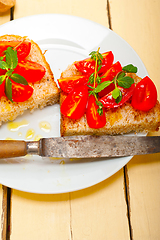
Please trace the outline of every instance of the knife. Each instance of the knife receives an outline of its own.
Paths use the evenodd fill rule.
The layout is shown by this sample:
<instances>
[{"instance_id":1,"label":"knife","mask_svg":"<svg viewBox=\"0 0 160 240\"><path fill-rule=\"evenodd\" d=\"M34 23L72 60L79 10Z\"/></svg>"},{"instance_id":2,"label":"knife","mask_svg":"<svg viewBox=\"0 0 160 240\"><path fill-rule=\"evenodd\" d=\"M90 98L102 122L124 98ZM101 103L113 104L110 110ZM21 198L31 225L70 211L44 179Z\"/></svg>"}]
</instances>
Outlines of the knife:
<instances>
[{"instance_id":1,"label":"knife","mask_svg":"<svg viewBox=\"0 0 160 240\"><path fill-rule=\"evenodd\" d=\"M142 136L129 136L125 135L111 136L94 136L87 135L83 136L70 136L50 138L43 138L38 141L33 141L9 140L0 140L0 158L10 158L24 156L28 154L31 155L38 155L44 157L69 158L90 158L113 157L117 157L138 155L156 153L160 152L160 136L154 136L150 137Z\"/></svg>"}]
</instances>

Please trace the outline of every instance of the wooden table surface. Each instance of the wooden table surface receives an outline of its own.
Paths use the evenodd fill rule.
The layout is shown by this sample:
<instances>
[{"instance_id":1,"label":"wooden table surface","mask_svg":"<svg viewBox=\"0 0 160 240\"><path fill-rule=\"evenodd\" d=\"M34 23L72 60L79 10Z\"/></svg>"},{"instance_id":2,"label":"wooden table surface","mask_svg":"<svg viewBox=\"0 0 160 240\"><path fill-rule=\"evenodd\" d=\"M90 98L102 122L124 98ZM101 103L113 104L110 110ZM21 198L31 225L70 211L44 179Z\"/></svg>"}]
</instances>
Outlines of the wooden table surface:
<instances>
[{"instance_id":1,"label":"wooden table surface","mask_svg":"<svg viewBox=\"0 0 160 240\"><path fill-rule=\"evenodd\" d=\"M44 195L23 192L0 185L0 217L1 239L6 239L17 240L21 239L26 240L30 239L39 240L101 240L160 240L160 154L136 156L122 169L108 179L96 185L86 189L71 193ZM160 94L159 68L160 58L160 16L159 12L160 8L160 0L90 0L26 0L28 1L17 0L14 8L7 12L0 15L0 25L10 21L10 20L32 15L43 13L53 13L68 14L81 17L92 20L105 26L112 29L129 43L138 54L144 63Z\"/></svg>"}]
</instances>

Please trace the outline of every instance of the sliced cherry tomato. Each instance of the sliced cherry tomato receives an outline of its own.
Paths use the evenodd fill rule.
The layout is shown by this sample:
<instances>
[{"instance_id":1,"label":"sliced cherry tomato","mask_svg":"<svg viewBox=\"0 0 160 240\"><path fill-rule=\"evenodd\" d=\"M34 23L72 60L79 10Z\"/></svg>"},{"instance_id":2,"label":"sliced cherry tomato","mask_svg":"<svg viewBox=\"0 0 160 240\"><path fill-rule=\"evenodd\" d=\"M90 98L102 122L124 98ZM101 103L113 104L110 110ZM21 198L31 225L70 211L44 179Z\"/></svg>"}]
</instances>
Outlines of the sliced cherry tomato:
<instances>
[{"instance_id":1,"label":"sliced cherry tomato","mask_svg":"<svg viewBox=\"0 0 160 240\"><path fill-rule=\"evenodd\" d=\"M32 96L33 92L33 88L29 85L24 85L17 83L15 83L15 82L11 80L12 82L12 98L13 102L23 102L27 100Z\"/></svg>"},{"instance_id":2,"label":"sliced cherry tomato","mask_svg":"<svg viewBox=\"0 0 160 240\"><path fill-rule=\"evenodd\" d=\"M114 77L121 71L122 71L122 67L119 61L117 62L116 63L112 65L110 69L104 73L101 79L102 82L106 81L110 81L113 80ZM99 95L98 93L99 97L104 97L102 96L106 95L113 90L114 90L115 85L113 83L111 84L100 92L99 91Z\"/></svg>"},{"instance_id":3,"label":"sliced cherry tomato","mask_svg":"<svg viewBox=\"0 0 160 240\"><path fill-rule=\"evenodd\" d=\"M0 98L3 96L5 96L5 81L3 81L0 86Z\"/></svg>"},{"instance_id":4,"label":"sliced cherry tomato","mask_svg":"<svg viewBox=\"0 0 160 240\"><path fill-rule=\"evenodd\" d=\"M87 58L87 59L79 61L76 61L74 64L78 70L84 74L90 75L90 74L94 72L95 68L95 61L93 59L89 58ZM106 72L111 66L113 63L114 57L112 52L110 51L108 52L106 52L102 54L103 58L102 62L102 66L99 72L100 73Z\"/></svg>"},{"instance_id":5,"label":"sliced cherry tomato","mask_svg":"<svg viewBox=\"0 0 160 240\"><path fill-rule=\"evenodd\" d=\"M155 86L152 80L147 76L141 80L137 85L135 89L132 97L132 101L131 104L135 109L143 111L148 111L155 106L155 105L157 101L157 91Z\"/></svg>"},{"instance_id":6,"label":"sliced cherry tomato","mask_svg":"<svg viewBox=\"0 0 160 240\"><path fill-rule=\"evenodd\" d=\"M4 55L4 51L7 50L8 47L12 47L15 48L16 46L18 60L21 61L25 59L29 54L31 49L31 42L27 41L22 41L24 42L18 41L0 41L0 56L3 56Z\"/></svg>"},{"instance_id":7,"label":"sliced cherry tomato","mask_svg":"<svg viewBox=\"0 0 160 240\"><path fill-rule=\"evenodd\" d=\"M0 76L5 74L6 72L6 70L0 69Z\"/></svg>"},{"instance_id":8,"label":"sliced cherry tomato","mask_svg":"<svg viewBox=\"0 0 160 240\"><path fill-rule=\"evenodd\" d=\"M81 85L85 83L87 83L88 79L87 77L83 76L72 76L74 77L69 77L61 79L58 79L58 82L60 87L63 91L67 93L71 92L74 88Z\"/></svg>"},{"instance_id":9,"label":"sliced cherry tomato","mask_svg":"<svg viewBox=\"0 0 160 240\"><path fill-rule=\"evenodd\" d=\"M111 84L100 92L98 94L99 97L101 98L106 95L108 94L115 89L115 85L116 84L112 83Z\"/></svg>"},{"instance_id":10,"label":"sliced cherry tomato","mask_svg":"<svg viewBox=\"0 0 160 240\"><path fill-rule=\"evenodd\" d=\"M18 63L17 67L14 70L14 72L24 77L27 81L27 82L31 82L33 83L38 81L42 79L45 74L46 71L44 67L38 63L27 60L25 60L23 61Z\"/></svg>"},{"instance_id":11,"label":"sliced cherry tomato","mask_svg":"<svg viewBox=\"0 0 160 240\"><path fill-rule=\"evenodd\" d=\"M99 115L98 111L97 113L98 105L96 104L96 100L94 96L92 95L90 95L88 101L87 110L86 112L87 122L90 128L94 128L95 129L104 127L106 123L106 119L104 109L103 110L103 114L101 115Z\"/></svg>"},{"instance_id":12,"label":"sliced cherry tomato","mask_svg":"<svg viewBox=\"0 0 160 240\"><path fill-rule=\"evenodd\" d=\"M103 83L105 81L112 80L117 74L118 73L121 71L122 71L122 67L119 61L118 61L112 65L102 76L103 78L102 79Z\"/></svg>"},{"instance_id":13,"label":"sliced cherry tomato","mask_svg":"<svg viewBox=\"0 0 160 240\"><path fill-rule=\"evenodd\" d=\"M76 88L70 93L69 94L63 102L61 106L61 113L67 117L73 119L77 119L81 118L84 114L86 109L86 106L88 98L88 90L87 86L83 85Z\"/></svg>"},{"instance_id":14,"label":"sliced cherry tomato","mask_svg":"<svg viewBox=\"0 0 160 240\"><path fill-rule=\"evenodd\" d=\"M135 84L133 83L130 88L123 88L118 86L119 90L120 89L122 93L122 100L118 103L117 104L115 100L112 96L112 92L111 92L100 99L99 100L103 105L106 108L114 108L118 107L122 105L127 101L130 99L133 94L135 88Z\"/></svg>"}]
</instances>

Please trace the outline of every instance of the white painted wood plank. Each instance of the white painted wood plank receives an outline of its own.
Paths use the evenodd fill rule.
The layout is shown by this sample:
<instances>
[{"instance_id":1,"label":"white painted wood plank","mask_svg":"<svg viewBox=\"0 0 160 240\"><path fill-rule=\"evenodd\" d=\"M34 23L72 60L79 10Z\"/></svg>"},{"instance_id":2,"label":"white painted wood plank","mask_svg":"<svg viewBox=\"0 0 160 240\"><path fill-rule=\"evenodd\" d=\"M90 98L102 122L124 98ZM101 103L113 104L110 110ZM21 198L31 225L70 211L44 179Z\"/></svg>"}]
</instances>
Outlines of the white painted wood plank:
<instances>
[{"instance_id":1,"label":"white painted wood plank","mask_svg":"<svg viewBox=\"0 0 160 240\"><path fill-rule=\"evenodd\" d=\"M160 20L160 16L159 12L160 6L160 1L158 0L150 1L152 0L140 0L142 1L136 0L132 1L124 0L119 1L119 0L110 1L111 22L113 30L117 33L129 43L134 49L138 54L144 63L147 69L150 76L156 84L159 91L160 89L159 73L160 51L159 43L160 35L159 26ZM160 96L160 90L159 93Z\"/></svg>"},{"instance_id":2,"label":"white painted wood plank","mask_svg":"<svg viewBox=\"0 0 160 240\"><path fill-rule=\"evenodd\" d=\"M5 240L7 239L7 187L0 185L0 237L1 237L0 239Z\"/></svg>"},{"instance_id":3,"label":"white painted wood plank","mask_svg":"<svg viewBox=\"0 0 160 240\"><path fill-rule=\"evenodd\" d=\"M123 176L123 170L120 170L119 172L110 178L103 182L87 189L67 194L51 195L44 195L25 193L13 190L12 201L12 214L11 221L12 225L11 230L11 240L20 239L26 240L33 238L37 240L46 239L55 239L62 240L75 239L96 240L100 238L101 240L110 239L118 239L129 240L129 232L127 214L127 210L124 193Z\"/></svg>"},{"instance_id":4,"label":"white painted wood plank","mask_svg":"<svg viewBox=\"0 0 160 240\"><path fill-rule=\"evenodd\" d=\"M133 234L134 240L159 239L160 233L159 225L160 219L160 190L159 186L160 178L160 154L156 154L152 155L148 155L141 157L135 157L128 165L129 185L130 195L131 217L131 221L133 230Z\"/></svg>"},{"instance_id":5,"label":"white painted wood plank","mask_svg":"<svg viewBox=\"0 0 160 240\"><path fill-rule=\"evenodd\" d=\"M88 240L95 240L99 239L104 240L108 239L111 240L119 239L128 240L130 235L129 231L127 213L127 208L125 198L123 176L123 170L120 171L108 179L99 184L85 190L77 192L71 194L71 201L72 231L73 239L79 240L83 239Z\"/></svg>"},{"instance_id":6,"label":"white painted wood plank","mask_svg":"<svg viewBox=\"0 0 160 240\"><path fill-rule=\"evenodd\" d=\"M17 18L18 18L31 15L40 14L52 13L55 14L67 14L85 18L96 22L104 25L108 25L108 22L106 10L106 0L100 0L102 1L96 0L58 0L60 1L55 0L49 1L51 0L29 0L25 1L17 0L17 4L16 4L14 13L16 19Z\"/></svg>"},{"instance_id":7,"label":"white painted wood plank","mask_svg":"<svg viewBox=\"0 0 160 240\"><path fill-rule=\"evenodd\" d=\"M53 239L63 240L66 239L70 239L70 213L69 198L69 194L44 195L27 193L13 190L12 201L11 224L11 235L10 240L21 239L25 240L32 239L36 240Z\"/></svg>"},{"instance_id":8,"label":"white painted wood plank","mask_svg":"<svg viewBox=\"0 0 160 240\"><path fill-rule=\"evenodd\" d=\"M3 197L3 193L2 186L0 183L0 227L1 225L0 230L0 236L2 236L3 224L2 222L3 218L3 212L2 207Z\"/></svg>"},{"instance_id":9,"label":"white painted wood plank","mask_svg":"<svg viewBox=\"0 0 160 240\"><path fill-rule=\"evenodd\" d=\"M138 0L131 1L125 0L115 0L110 2L110 9L112 18L111 21L113 30L125 39L135 50L143 61L148 71L150 76L157 86L158 94L160 96L159 66L160 58L160 47L159 43L160 35L159 27L160 19L159 11L160 7L160 1L158 0L153 1L145 0L138 1ZM133 231L133 240L159 239L160 235L160 230L159 226L160 218L160 192L159 188L160 174L160 154L153 154L155 155L138 156L133 158L128 165L129 188L130 196L131 223ZM150 135L160 135L160 131L156 133L150 133Z\"/></svg>"}]
</instances>

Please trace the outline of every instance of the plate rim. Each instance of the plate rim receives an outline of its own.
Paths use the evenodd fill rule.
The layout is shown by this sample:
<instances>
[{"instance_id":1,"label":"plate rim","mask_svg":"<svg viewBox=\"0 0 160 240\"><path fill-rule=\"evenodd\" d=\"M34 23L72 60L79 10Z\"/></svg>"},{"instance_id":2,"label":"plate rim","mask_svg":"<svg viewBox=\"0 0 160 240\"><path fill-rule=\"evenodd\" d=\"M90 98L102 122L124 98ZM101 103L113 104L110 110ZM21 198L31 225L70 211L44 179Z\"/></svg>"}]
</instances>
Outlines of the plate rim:
<instances>
[{"instance_id":1,"label":"plate rim","mask_svg":"<svg viewBox=\"0 0 160 240\"><path fill-rule=\"evenodd\" d=\"M9 22L5 23L0 26L0 30L3 26L5 29L5 26L9 26L9 27L17 23L18 21L21 24L22 21L26 21L29 19L36 19L41 17L45 18L54 16L54 17L58 16L58 18L65 18L76 19L80 21L87 22L92 23L90 24L96 25L106 31L108 31L112 34L113 34L120 39L126 43L134 52L135 55L136 53L136 57L139 58L139 59L143 66L146 71L146 72L148 76L148 73L142 61L139 56L136 52L130 45L129 43L128 43L120 36L112 30L98 23L91 20L80 17L67 14L54 14L51 13L47 14L39 14L27 16L20 18L18 18ZM126 161L124 161L124 162L120 168L118 166L111 174L106 177L104 177L98 181L93 184L88 184L87 186L80 188L76 189L72 189L64 191L57 191L53 192L52 190L47 192L41 191L43 192L37 191L38 192L32 191L30 189L30 191L22 189L12 186L12 184L7 184L7 186L18 190L21 191L32 193L43 194L58 194L63 193L72 192L88 188L97 184L109 178L121 169L131 160L133 156L128 156L130 157L125 157ZM6 184L1 183L1 184L5 185Z\"/></svg>"}]
</instances>

